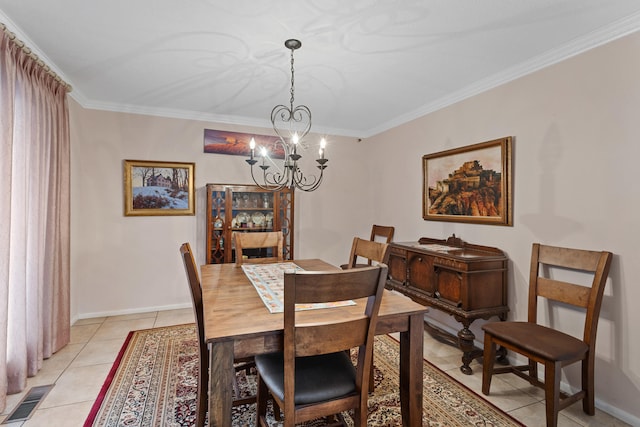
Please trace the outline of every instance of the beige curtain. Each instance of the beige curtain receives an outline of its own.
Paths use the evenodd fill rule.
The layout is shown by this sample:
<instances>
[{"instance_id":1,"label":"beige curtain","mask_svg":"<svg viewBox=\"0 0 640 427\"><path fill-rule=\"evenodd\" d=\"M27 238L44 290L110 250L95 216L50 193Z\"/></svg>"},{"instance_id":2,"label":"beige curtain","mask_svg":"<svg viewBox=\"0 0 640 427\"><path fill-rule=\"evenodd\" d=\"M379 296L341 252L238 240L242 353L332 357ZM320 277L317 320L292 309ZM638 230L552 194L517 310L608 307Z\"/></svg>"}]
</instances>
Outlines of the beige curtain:
<instances>
[{"instance_id":1,"label":"beige curtain","mask_svg":"<svg viewBox=\"0 0 640 427\"><path fill-rule=\"evenodd\" d=\"M0 30L0 316L0 411L5 409L7 394L18 392L25 388L27 377L35 375L41 367L43 361L68 343L70 335L69 283L70 237L70 182L69 178L70 160L68 107L66 97L67 85L57 79L5 31Z\"/></svg>"}]
</instances>

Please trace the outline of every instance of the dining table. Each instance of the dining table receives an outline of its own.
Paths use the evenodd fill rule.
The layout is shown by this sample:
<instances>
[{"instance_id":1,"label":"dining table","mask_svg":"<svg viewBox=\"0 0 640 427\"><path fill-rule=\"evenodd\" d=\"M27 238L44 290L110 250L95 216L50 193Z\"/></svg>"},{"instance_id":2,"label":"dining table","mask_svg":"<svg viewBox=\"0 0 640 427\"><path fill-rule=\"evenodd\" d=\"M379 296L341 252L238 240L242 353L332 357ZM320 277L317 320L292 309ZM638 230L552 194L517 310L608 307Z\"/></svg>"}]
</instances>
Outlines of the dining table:
<instances>
[{"instance_id":1,"label":"dining table","mask_svg":"<svg viewBox=\"0 0 640 427\"><path fill-rule=\"evenodd\" d=\"M283 350L284 318L281 312L270 312L242 268L234 263L201 265L201 278L204 318L204 332L209 351L209 386L208 425L230 427L232 423L233 388L235 371L233 360ZM428 308L397 292L385 290L381 302L376 330L376 334L400 333L399 374L402 426L422 427L423 383L423 346L424 314ZM353 305L307 310L303 313L303 321L328 321L361 314L363 301L357 299ZM328 271L340 268L319 259L297 259L292 262L301 269L315 271Z\"/></svg>"}]
</instances>

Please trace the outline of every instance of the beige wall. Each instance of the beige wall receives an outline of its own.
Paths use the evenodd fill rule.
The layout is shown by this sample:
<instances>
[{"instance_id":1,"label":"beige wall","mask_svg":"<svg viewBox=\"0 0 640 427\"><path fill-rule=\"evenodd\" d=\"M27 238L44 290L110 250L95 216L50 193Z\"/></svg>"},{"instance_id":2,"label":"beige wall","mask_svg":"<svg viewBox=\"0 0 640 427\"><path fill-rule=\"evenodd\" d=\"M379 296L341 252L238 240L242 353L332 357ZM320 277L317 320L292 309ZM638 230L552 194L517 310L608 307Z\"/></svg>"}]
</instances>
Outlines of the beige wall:
<instances>
[{"instance_id":1,"label":"beige wall","mask_svg":"<svg viewBox=\"0 0 640 427\"><path fill-rule=\"evenodd\" d=\"M84 109L75 103L71 104L72 152L72 314L75 318L189 306L190 299L178 250L182 242L191 241L199 263L205 260L205 183L249 183L251 179L245 157L203 154L203 129L208 128L225 129L222 125L200 122ZM295 257L320 257L337 264L346 262L354 233L368 236L373 216L367 206L372 204L370 198L359 189L368 189L371 171L361 159L367 154L354 139L329 137L327 153L329 160L326 179L320 189L312 193L296 192ZM123 217L123 159L195 162L196 200L197 216ZM233 130L252 131L252 129L236 127Z\"/></svg>"},{"instance_id":2,"label":"beige wall","mask_svg":"<svg viewBox=\"0 0 640 427\"><path fill-rule=\"evenodd\" d=\"M639 259L637 213L640 209L640 191L635 181L640 149L640 53L640 33L596 49L361 142L346 138L332 138L329 145L330 160L327 181L313 194L296 193L296 257L320 257L336 264L346 261L353 235L367 236L372 223L395 225L397 242L425 236L444 238L454 233L468 242L503 248L511 258L509 283L511 318L525 318L527 279L531 242L608 250L616 254L602 311L598 341L596 398L599 407L635 424L640 424L639 390L640 386L640 343L637 337L640 265ZM184 241L191 241L201 263L204 259L204 185L208 182L249 183L249 175L242 157L203 154L202 145L204 127L245 131L250 129L201 122L89 110L72 104L72 314L75 318L186 306L190 302L177 246ZM514 136L514 227L507 227L422 221L421 215L421 155L509 135ZM197 213L195 217L124 217L122 213L122 159L186 161L196 163ZM575 315L561 310L552 312L555 321L577 328ZM431 312L434 319L452 330L457 326L449 317ZM578 385L578 372L570 369L567 383ZM481 337L478 324L473 329Z\"/></svg>"},{"instance_id":3,"label":"beige wall","mask_svg":"<svg viewBox=\"0 0 640 427\"><path fill-rule=\"evenodd\" d=\"M386 165L384 172L372 185L384 196L377 207L376 218L383 217L396 226L396 240L409 240L420 236L445 237L454 233L466 241L503 248L510 257L510 319L526 319L528 267L532 242L610 251L615 254L602 311L597 345L596 396L601 407L613 406L634 417L633 425L640 425L640 362L640 342L638 336L640 289L640 256L638 214L640 210L640 188L635 182L640 158L640 34L635 34L464 101L367 140L373 164ZM514 227L506 227L421 221L421 155L493 139L509 135L514 136ZM572 313L554 309L554 321L575 329L579 326ZM579 385L579 371L570 370L569 382ZM482 336L475 325L476 336Z\"/></svg>"}]
</instances>

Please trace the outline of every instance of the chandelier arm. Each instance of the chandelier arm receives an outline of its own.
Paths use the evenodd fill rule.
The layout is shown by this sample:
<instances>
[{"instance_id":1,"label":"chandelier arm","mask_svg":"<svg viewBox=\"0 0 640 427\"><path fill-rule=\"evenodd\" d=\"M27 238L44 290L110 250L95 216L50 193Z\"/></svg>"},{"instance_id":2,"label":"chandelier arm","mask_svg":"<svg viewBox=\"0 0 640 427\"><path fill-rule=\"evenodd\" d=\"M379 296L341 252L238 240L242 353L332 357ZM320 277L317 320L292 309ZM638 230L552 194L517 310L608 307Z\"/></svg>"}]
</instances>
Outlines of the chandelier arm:
<instances>
[{"instance_id":1,"label":"chandelier arm","mask_svg":"<svg viewBox=\"0 0 640 427\"><path fill-rule=\"evenodd\" d=\"M285 188L288 185L278 184L277 182L268 180L266 170L263 170L263 183L261 184L256 178L254 174L253 164L251 167L251 175L253 180L256 185L262 189L270 191L279 191Z\"/></svg>"},{"instance_id":2,"label":"chandelier arm","mask_svg":"<svg viewBox=\"0 0 640 427\"><path fill-rule=\"evenodd\" d=\"M298 188L303 191L309 192L317 189L322 181L324 169L327 167L320 167L320 176L310 175L304 176L298 168L297 172L293 178L293 182L296 188Z\"/></svg>"},{"instance_id":3,"label":"chandelier arm","mask_svg":"<svg viewBox=\"0 0 640 427\"><path fill-rule=\"evenodd\" d=\"M318 188L322 181L322 173L319 177L313 176L314 180L314 182L309 184L296 183L296 188L306 192L310 192L315 190Z\"/></svg>"}]
</instances>

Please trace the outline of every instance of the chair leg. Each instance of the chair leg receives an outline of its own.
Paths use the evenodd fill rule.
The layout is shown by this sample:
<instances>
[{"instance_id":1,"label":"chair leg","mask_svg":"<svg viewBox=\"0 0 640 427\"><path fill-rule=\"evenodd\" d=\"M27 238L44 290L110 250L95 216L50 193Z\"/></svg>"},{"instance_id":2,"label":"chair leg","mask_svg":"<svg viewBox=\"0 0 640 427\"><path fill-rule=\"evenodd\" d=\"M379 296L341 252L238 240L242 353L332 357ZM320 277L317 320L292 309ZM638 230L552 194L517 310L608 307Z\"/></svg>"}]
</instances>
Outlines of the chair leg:
<instances>
[{"instance_id":1,"label":"chair leg","mask_svg":"<svg viewBox=\"0 0 640 427\"><path fill-rule=\"evenodd\" d=\"M277 400L273 399L273 405L274 419L277 421L282 421L282 416L280 407L276 401Z\"/></svg>"},{"instance_id":2,"label":"chair leg","mask_svg":"<svg viewBox=\"0 0 640 427\"><path fill-rule=\"evenodd\" d=\"M528 363L529 367L528 372L529 378L532 379L528 382L533 385L539 384L538 379L538 366L537 362L529 358Z\"/></svg>"},{"instance_id":3,"label":"chair leg","mask_svg":"<svg viewBox=\"0 0 640 427\"><path fill-rule=\"evenodd\" d=\"M595 415L594 376L594 359L591 354L588 358L582 361L582 389L585 393L583 400L583 411L591 416Z\"/></svg>"},{"instance_id":4,"label":"chair leg","mask_svg":"<svg viewBox=\"0 0 640 427\"><path fill-rule=\"evenodd\" d=\"M266 385L262 380L258 372L256 380L257 382L256 407L256 427L266 427L266 422L265 420L267 408L267 399L269 395L268 389Z\"/></svg>"},{"instance_id":5,"label":"chair leg","mask_svg":"<svg viewBox=\"0 0 640 427\"><path fill-rule=\"evenodd\" d=\"M485 333L484 340L483 365L482 390L482 394L489 395L490 388L493 371L493 365L495 358L496 350L496 346L493 340L491 335Z\"/></svg>"},{"instance_id":6,"label":"chair leg","mask_svg":"<svg viewBox=\"0 0 640 427\"><path fill-rule=\"evenodd\" d=\"M546 421L547 427L556 427L558 422L558 416L560 400L560 389L561 367L561 363L547 362L545 365L545 393L546 415Z\"/></svg>"},{"instance_id":7,"label":"chair leg","mask_svg":"<svg viewBox=\"0 0 640 427\"><path fill-rule=\"evenodd\" d=\"M207 399L203 396L206 396L206 390L204 395L199 392L197 397L196 420L196 427L205 427L205 420L207 408Z\"/></svg>"},{"instance_id":8,"label":"chair leg","mask_svg":"<svg viewBox=\"0 0 640 427\"><path fill-rule=\"evenodd\" d=\"M237 379L237 376L234 375L233 387L233 391L235 396L238 397L240 396L240 392Z\"/></svg>"},{"instance_id":9,"label":"chair leg","mask_svg":"<svg viewBox=\"0 0 640 427\"><path fill-rule=\"evenodd\" d=\"M204 427L206 415L208 408L208 387L209 383L208 372L208 366L200 360L198 378L198 384L196 404L196 427ZM208 356L204 359L204 360L208 360Z\"/></svg>"},{"instance_id":10,"label":"chair leg","mask_svg":"<svg viewBox=\"0 0 640 427\"><path fill-rule=\"evenodd\" d=\"M354 423L354 427L367 427L367 419L368 411L367 402L365 398L363 404L363 398L359 401L361 402L360 406L354 409L354 415L353 419Z\"/></svg>"},{"instance_id":11,"label":"chair leg","mask_svg":"<svg viewBox=\"0 0 640 427\"><path fill-rule=\"evenodd\" d=\"M294 405L287 405L285 404L283 410L284 416L283 423L283 427L295 427L295 409ZM285 400L283 403L286 403L286 398Z\"/></svg>"},{"instance_id":12,"label":"chair leg","mask_svg":"<svg viewBox=\"0 0 640 427\"><path fill-rule=\"evenodd\" d=\"M373 358L372 356L372 361L370 366L369 379L368 391L372 394L375 390L374 377L374 371Z\"/></svg>"}]
</instances>

